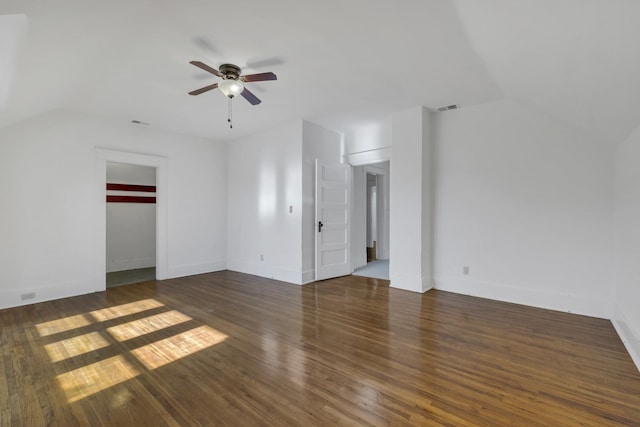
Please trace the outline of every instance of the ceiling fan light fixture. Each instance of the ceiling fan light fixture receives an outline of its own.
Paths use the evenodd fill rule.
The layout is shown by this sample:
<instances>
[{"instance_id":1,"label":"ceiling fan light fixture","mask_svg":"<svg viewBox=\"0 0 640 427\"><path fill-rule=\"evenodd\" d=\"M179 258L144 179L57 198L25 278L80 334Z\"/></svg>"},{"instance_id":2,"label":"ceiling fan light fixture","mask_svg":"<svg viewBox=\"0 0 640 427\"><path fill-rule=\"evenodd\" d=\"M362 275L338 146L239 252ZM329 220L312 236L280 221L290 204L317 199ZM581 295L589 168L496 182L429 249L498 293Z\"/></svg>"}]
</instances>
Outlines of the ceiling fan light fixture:
<instances>
[{"instance_id":1,"label":"ceiling fan light fixture","mask_svg":"<svg viewBox=\"0 0 640 427\"><path fill-rule=\"evenodd\" d=\"M268 72L246 75L241 75L241 68L232 64L220 64L219 71L199 61L190 61L191 64L221 79L218 83L211 84L196 90L187 93L190 95L198 95L217 88L228 98L228 117L227 121L232 129L232 99L238 95L240 95L248 102L252 105L257 105L261 103L261 100L255 96L252 92L244 87L244 82L256 82L273 80L277 80L277 76L272 72Z\"/></svg>"},{"instance_id":2,"label":"ceiling fan light fixture","mask_svg":"<svg viewBox=\"0 0 640 427\"><path fill-rule=\"evenodd\" d=\"M244 89L244 85L241 81L233 79L224 79L218 83L218 87L225 96L232 98L242 93Z\"/></svg>"}]
</instances>

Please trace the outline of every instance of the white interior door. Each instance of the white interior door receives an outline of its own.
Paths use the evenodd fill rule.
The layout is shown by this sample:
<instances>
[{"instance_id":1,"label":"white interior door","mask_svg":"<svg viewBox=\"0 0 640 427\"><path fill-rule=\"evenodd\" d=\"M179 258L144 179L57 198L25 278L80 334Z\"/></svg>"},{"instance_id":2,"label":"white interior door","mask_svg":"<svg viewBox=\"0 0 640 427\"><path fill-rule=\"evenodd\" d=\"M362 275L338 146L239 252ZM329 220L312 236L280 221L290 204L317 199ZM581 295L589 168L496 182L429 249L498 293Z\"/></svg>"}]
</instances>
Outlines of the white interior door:
<instances>
[{"instance_id":1,"label":"white interior door","mask_svg":"<svg viewBox=\"0 0 640 427\"><path fill-rule=\"evenodd\" d=\"M325 165L316 160L316 223L315 253L316 257L315 268L315 280L321 280L350 274L350 240L349 217L349 200L350 166L342 164L330 165Z\"/></svg>"}]
</instances>

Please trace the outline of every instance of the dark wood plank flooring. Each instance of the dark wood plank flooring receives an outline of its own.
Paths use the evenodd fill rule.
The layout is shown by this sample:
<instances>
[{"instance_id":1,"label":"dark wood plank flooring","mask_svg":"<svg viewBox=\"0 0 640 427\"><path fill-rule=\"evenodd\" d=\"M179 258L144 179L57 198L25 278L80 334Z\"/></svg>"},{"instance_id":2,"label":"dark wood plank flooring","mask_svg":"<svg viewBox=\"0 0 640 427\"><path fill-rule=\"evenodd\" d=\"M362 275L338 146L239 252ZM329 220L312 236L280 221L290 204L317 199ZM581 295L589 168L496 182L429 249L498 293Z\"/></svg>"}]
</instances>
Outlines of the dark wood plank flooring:
<instances>
[{"instance_id":1,"label":"dark wood plank flooring","mask_svg":"<svg viewBox=\"0 0 640 427\"><path fill-rule=\"evenodd\" d=\"M316 425L435 426L640 426L640 376L609 321L435 291L422 295L389 288L387 281L352 276L301 286L231 272L220 272L185 278L123 286L99 293L0 311L0 426L312 426Z\"/></svg>"}]
</instances>

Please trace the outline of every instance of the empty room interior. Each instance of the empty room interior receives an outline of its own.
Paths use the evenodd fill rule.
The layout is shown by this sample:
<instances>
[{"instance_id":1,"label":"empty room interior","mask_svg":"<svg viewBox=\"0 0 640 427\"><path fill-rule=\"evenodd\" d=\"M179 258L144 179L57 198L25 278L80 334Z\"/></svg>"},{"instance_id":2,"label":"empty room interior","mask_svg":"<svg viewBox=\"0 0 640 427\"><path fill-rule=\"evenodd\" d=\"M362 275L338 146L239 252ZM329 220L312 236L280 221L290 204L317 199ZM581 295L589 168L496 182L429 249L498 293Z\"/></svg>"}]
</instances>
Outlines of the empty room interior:
<instances>
[{"instance_id":1,"label":"empty room interior","mask_svg":"<svg viewBox=\"0 0 640 427\"><path fill-rule=\"evenodd\" d=\"M292 1L60 1L1 0L0 15L0 426L335 426L640 426L640 54L640 2L625 0L520 0Z\"/></svg>"}]
</instances>

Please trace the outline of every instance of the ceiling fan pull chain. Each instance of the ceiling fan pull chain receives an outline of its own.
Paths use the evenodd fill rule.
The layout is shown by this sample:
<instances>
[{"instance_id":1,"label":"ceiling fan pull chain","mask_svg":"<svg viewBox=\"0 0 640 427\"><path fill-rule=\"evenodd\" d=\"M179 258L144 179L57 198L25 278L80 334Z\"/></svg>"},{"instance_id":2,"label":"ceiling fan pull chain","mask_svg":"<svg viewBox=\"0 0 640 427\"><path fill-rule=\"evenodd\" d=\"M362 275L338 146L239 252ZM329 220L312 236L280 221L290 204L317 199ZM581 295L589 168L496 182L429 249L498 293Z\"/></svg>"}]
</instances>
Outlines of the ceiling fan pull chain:
<instances>
[{"instance_id":1,"label":"ceiling fan pull chain","mask_svg":"<svg viewBox=\"0 0 640 427\"><path fill-rule=\"evenodd\" d=\"M228 122L230 126L231 130L233 128L232 123L232 100L229 96L228 101Z\"/></svg>"}]
</instances>

